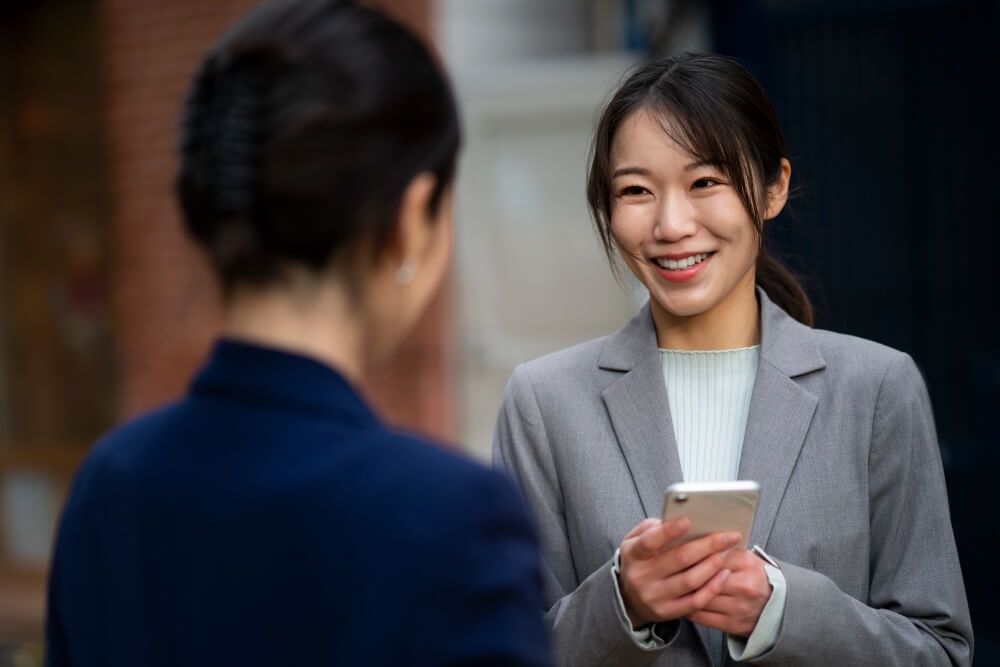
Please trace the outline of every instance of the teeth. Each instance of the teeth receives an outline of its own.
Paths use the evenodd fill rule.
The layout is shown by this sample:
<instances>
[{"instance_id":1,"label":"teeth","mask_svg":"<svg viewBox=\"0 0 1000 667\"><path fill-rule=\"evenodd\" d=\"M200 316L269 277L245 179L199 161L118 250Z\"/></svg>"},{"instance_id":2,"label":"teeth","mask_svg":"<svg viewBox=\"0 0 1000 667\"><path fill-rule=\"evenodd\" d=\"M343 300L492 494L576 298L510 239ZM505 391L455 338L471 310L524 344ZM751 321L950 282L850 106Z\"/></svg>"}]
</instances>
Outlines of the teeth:
<instances>
[{"instance_id":1,"label":"teeth","mask_svg":"<svg viewBox=\"0 0 1000 667\"><path fill-rule=\"evenodd\" d=\"M667 259L655 259L656 263L662 268L670 270L680 270L689 268L705 260L709 255L709 253L700 253L679 260Z\"/></svg>"}]
</instances>

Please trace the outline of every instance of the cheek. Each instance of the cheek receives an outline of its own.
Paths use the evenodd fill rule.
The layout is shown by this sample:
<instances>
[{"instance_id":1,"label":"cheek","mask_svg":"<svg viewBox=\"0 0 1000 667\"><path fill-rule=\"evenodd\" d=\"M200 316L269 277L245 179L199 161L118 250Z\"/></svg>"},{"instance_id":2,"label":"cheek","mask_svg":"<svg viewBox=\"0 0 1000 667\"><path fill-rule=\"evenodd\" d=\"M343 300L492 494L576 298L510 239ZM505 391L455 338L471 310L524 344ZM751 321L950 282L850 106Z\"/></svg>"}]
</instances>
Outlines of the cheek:
<instances>
[{"instance_id":1,"label":"cheek","mask_svg":"<svg viewBox=\"0 0 1000 667\"><path fill-rule=\"evenodd\" d=\"M707 223L715 235L720 236L741 247L755 248L757 241L758 234L749 215L738 199L734 201L718 202L721 204L713 210L705 213L704 219L708 221L716 221Z\"/></svg>"},{"instance_id":2,"label":"cheek","mask_svg":"<svg viewBox=\"0 0 1000 667\"><path fill-rule=\"evenodd\" d=\"M635 211L623 207L612 211L612 215L610 227L612 236L620 247L634 248L641 243L643 236L643 231L641 223Z\"/></svg>"},{"instance_id":3,"label":"cheek","mask_svg":"<svg viewBox=\"0 0 1000 667\"><path fill-rule=\"evenodd\" d=\"M748 219L745 225L740 227L739 243L749 257L750 261L754 261L759 252L760 238L758 231Z\"/></svg>"}]
</instances>

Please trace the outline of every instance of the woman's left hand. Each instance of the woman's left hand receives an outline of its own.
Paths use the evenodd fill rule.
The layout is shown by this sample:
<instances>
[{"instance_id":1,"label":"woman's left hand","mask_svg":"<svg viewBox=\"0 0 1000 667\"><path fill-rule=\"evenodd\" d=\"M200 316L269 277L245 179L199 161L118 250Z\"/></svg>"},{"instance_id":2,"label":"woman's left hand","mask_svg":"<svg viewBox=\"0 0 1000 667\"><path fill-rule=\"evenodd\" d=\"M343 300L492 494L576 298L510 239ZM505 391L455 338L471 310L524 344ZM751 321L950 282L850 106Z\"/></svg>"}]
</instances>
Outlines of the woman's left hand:
<instances>
[{"instance_id":1,"label":"woman's left hand","mask_svg":"<svg viewBox=\"0 0 1000 667\"><path fill-rule=\"evenodd\" d=\"M747 637L752 633L771 594L771 586L764 567L764 561L749 551L731 553L726 567L732 572L720 593L703 609L688 616L690 621L706 626L715 628L734 636Z\"/></svg>"}]
</instances>

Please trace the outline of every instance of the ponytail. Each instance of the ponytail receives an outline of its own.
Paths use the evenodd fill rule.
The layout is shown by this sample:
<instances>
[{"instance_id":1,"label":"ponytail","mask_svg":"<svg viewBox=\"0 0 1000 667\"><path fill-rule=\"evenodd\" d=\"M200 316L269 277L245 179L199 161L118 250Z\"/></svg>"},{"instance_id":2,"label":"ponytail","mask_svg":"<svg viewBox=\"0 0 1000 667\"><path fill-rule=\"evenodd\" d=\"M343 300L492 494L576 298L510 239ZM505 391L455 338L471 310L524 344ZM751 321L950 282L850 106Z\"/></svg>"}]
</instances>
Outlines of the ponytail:
<instances>
[{"instance_id":1,"label":"ponytail","mask_svg":"<svg viewBox=\"0 0 1000 667\"><path fill-rule=\"evenodd\" d=\"M804 289L792 273L762 247L756 263L756 282L767 294L770 299L796 320L810 327L814 326L813 311L811 303Z\"/></svg>"}]
</instances>

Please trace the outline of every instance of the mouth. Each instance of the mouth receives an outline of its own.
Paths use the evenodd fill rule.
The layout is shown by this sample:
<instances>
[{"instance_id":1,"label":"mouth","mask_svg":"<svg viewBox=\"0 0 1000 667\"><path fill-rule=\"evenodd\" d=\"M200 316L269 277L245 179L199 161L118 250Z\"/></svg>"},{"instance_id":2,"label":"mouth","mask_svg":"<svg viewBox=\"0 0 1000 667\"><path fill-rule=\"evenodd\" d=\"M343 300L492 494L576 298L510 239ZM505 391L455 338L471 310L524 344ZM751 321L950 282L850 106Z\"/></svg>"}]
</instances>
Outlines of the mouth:
<instances>
[{"instance_id":1,"label":"mouth","mask_svg":"<svg viewBox=\"0 0 1000 667\"><path fill-rule=\"evenodd\" d=\"M654 258L653 262L661 268L667 270L672 270L676 271L688 269L704 261L714 253L699 253L680 259Z\"/></svg>"}]
</instances>

